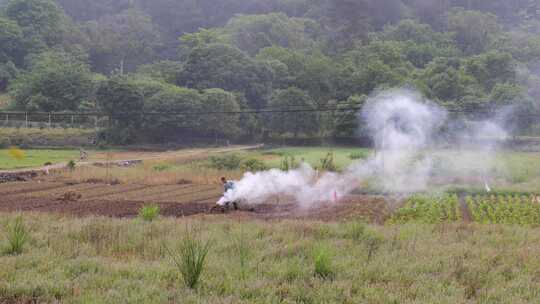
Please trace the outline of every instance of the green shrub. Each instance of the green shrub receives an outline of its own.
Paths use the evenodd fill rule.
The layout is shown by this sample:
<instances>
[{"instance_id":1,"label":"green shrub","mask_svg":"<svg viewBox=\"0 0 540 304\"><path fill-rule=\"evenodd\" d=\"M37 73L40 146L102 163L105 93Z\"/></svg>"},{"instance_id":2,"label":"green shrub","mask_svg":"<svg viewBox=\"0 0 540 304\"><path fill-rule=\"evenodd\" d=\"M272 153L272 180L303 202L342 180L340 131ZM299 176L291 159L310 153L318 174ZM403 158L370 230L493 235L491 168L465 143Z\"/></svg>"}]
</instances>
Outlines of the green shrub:
<instances>
[{"instance_id":1,"label":"green shrub","mask_svg":"<svg viewBox=\"0 0 540 304\"><path fill-rule=\"evenodd\" d=\"M320 166L321 170L328 171L337 171L337 167L334 161L334 153L332 152L328 152L326 156L322 159L320 161Z\"/></svg>"},{"instance_id":2,"label":"green shrub","mask_svg":"<svg viewBox=\"0 0 540 304\"><path fill-rule=\"evenodd\" d=\"M18 255L23 252L23 248L28 239L29 235L24 225L22 216L17 216L14 221L12 225L8 225L7 229L7 236L8 246L5 251L6 254L14 255Z\"/></svg>"},{"instance_id":3,"label":"green shrub","mask_svg":"<svg viewBox=\"0 0 540 304\"><path fill-rule=\"evenodd\" d=\"M242 168L245 172L246 171L254 172L267 170L267 168L263 161L253 158L251 158L247 160L242 164Z\"/></svg>"},{"instance_id":4,"label":"green shrub","mask_svg":"<svg viewBox=\"0 0 540 304\"><path fill-rule=\"evenodd\" d=\"M362 242L365 244L367 251L367 261L369 262L371 259L373 255L380 247L384 242L384 240L383 236L376 232L372 230L366 230L362 238Z\"/></svg>"},{"instance_id":5,"label":"green shrub","mask_svg":"<svg viewBox=\"0 0 540 304\"><path fill-rule=\"evenodd\" d=\"M156 219L159 215L160 211L160 207L157 205L148 205L141 208L140 207L138 214L139 214L139 218L143 219L144 221L151 222Z\"/></svg>"},{"instance_id":6,"label":"green shrub","mask_svg":"<svg viewBox=\"0 0 540 304\"><path fill-rule=\"evenodd\" d=\"M159 172L171 169L171 166L166 164L158 164L160 165L155 165L153 168L154 171L158 171Z\"/></svg>"},{"instance_id":7,"label":"green shrub","mask_svg":"<svg viewBox=\"0 0 540 304\"><path fill-rule=\"evenodd\" d=\"M210 159L210 163L211 161L210 167L220 170L235 170L240 168L242 162L242 158L236 154L227 154L229 155L219 156L212 156Z\"/></svg>"},{"instance_id":8,"label":"green shrub","mask_svg":"<svg viewBox=\"0 0 540 304\"><path fill-rule=\"evenodd\" d=\"M333 277L334 273L332 267L331 258L329 250L325 247L320 247L315 251L314 264L314 271L315 275L319 276L322 278L329 278Z\"/></svg>"},{"instance_id":9,"label":"green shrub","mask_svg":"<svg viewBox=\"0 0 540 304\"><path fill-rule=\"evenodd\" d=\"M197 286L201 275L205 266L205 261L210 248L210 241L205 242L193 236L191 232L188 230L177 251L167 250L174 264L182 275L185 285L192 289Z\"/></svg>"},{"instance_id":10,"label":"green shrub","mask_svg":"<svg viewBox=\"0 0 540 304\"><path fill-rule=\"evenodd\" d=\"M76 166L76 164L74 160L70 160L67 165L67 167L70 171L74 171L74 170Z\"/></svg>"},{"instance_id":11,"label":"green shrub","mask_svg":"<svg viewBox=\"0 0 540 304\"><path fill-rule=\"evenodd\" d=\"M349 159L354 160L364 159L368 158L369 155L368 152L364 151L357 151L349 154Z\"/></svg>"},{"instance_id":12,"label":"green shrub","mask_svg":"<svg viewBox=\"0 0 540 304\"><path fill-rule=\"evenodd\" d=\"M362 239L364 237L366 229L366 223L356 221L349 225L348 237L354 240L358 241Z\"/></svg>"},{"instance_id":13,"label":"green shrub","mask_svg":"<svg viewBox=\"0 0 540 304\"><path fill-rule=\"evenodd\" d=\"M296 161L295 157L291 155L285 154L282 159L280 165L280 170L285 171L287 171L295 169L299 167L299 163Z\"/></svg>"}]
</instances>

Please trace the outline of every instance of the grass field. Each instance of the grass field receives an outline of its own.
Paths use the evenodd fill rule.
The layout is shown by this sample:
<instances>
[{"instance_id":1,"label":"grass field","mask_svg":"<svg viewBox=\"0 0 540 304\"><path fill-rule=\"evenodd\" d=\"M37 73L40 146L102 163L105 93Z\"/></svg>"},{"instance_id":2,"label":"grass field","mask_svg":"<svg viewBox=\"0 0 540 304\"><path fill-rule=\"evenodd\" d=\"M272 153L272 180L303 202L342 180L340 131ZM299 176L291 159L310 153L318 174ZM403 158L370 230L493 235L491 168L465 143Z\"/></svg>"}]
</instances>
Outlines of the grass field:
<instances>
[{"instance_id":1,"label":"grass field","mask_svg":"<svg viewBox=\"0 0 540 304\"><path fill-rule=\"evenodd\" d=\"M0 257L0 300L7 303L325 303L535 303L540 297L540 262L537 257L540 247L540 230L508 226L453 224L426 225L418 224L371 226L356 222L274 221L235 221L217 216L198 219L162 219L149 223L139 219L127 220L90 217L82 219L49 215L23 214L24 225L30 236L21 255L4 255ZM194 289L187 288L182 275L171 259L182 246L187 229L201 243L210 242L210 247L199 283ZM0 215L1 236L6 234L5 225L13 222L13 215ZM6 243L4 237L0 244L5 249Z\"/></svg>"},{"instance_id":2,"label":"grass field","mask_svg":"<svg viewBox=\"0 0 540 304\"><path fill-rule=\"evenodd\" d=\"M79 157L79 151L71 149L69 150L23 150L24 157L18 160L12 157L9 152L9 149L0 149L0 169L10 169L32 167L38 167L43 166L46 162L57 163L73 160L77 160Z\"/></svg>"}]
</instances>

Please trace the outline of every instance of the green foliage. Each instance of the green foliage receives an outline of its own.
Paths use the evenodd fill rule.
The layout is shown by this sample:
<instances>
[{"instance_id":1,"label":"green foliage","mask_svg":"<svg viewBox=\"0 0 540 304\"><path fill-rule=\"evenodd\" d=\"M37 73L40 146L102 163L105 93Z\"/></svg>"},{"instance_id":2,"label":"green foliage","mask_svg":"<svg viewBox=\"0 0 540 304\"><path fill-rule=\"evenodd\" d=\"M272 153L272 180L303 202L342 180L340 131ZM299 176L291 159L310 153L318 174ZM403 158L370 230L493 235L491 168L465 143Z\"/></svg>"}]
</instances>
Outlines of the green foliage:
<instances>
[{"instance_id":1,"label":"green foliage","mask_svg":"<svg viewBox=\"0 0 540 304\"><path fill-rule=\"evenodd\" d=\"M319 246L314 253L314 274L324 279L328 279L333 277L335 275L332 263L332 259L330 251L327 247L323 246Z\"/></svg>"},{"instance_id":2,"label":"green foliage","mask_svg":"<svg viewBox=\"0 0 540 304\"><path fill-rule=\"evenodd\" d=\"M326 171L336 171L338 170L337 166L334 161L334 153L332 152L328 152L325 157L320 160L320 169Z\"/></svg>"},{"instance_id":3,"label":"green foliage","mask_svg":"<svg viewBox=\"0 0 540 304\"><path fill-rule=\"evenodd\" d=\"M296 137L300 134L305 134L310 135L315 134L318 130L318 120L317 113L313 112L307 112L303 113L293 112L274 113L267 118L267 127L272 132L278 134L292 133ZM310 109L315 110L315 104L309 95L305 92L297 88L292 87L285 90L278 90L273 93L269 106L275 109L286 109L292 105L293 109L299 107L303 109Z\"/></svg>"},{"instance_id":4,"label":"green foliage","mask_svg":"<svg viewBox=\"0 0 540 304\"><path fill-rule=\"evenodd\" d=\"M198 285L201 275L205 267L205 261L210 249L211 244L210 241L204 242L198 238L188 229L178 249L174 251L167 249L168 253L177 269L182 275L185 286L194 289Z\"/></svg>"},{"instance_id":5,"label":"green foliage","mask_svg":"<svg viewBox=\"0 0 540 304\"><path fill-rule=\"evenodd\" d=\"M160 207L157 205L146 205L142 207L139 210L138 214L141 219L147 222L151 222L153 221L159 216L160 212Z\"/></svg>"},{"instance_id":6,"label":"green foliage","mask_svg":"<svg viewBox=\"0 0 540 304\"><path fill-rule=\"evenodd\" d=\"M16 79L12 85L10 94L14 97L15 101L16 107L22 110L35 111L60 111L64 110L77 111L82 102L90 99L94 88L94 83L93 78L88 66L72 55L64 52L53 52L43 53L34 57L29 71L23 73Z\"/></svg>"},{"instance_id":7,"label":"green foliage","mask_svg":"<svg viewBox=\"0 0 540 304\"><path fill-rule=\"evenodd\" d=\"M6 229L8 246L5 250L5 253L11 255L18 255L22 254L24 246L28 240L29 234L24 225L22 215L17 215L14 220L12 224L7 226Z\"/></svg>"},{"instance_id":8,"label":"green foliage","mask_svg":"<svg viewBox=\"0 0 540 304\"><path fill-rule=\"evenodd\" d=\"M293 170L294 169L298 168L300 164L297 162L294 156L294 155L285 154L282 158L280 165L280 170L285 171Z\"/></svg>"},{"instance_id":9,"label":"green foliage","mask_svg":"<svg viewBox=\"0 0 540 304\"><path fill-rule=\"evenodd\" d=\"M241 166L242 170L252 172L263 171L268 169L264 162L258 159L254 158L250 158L242 162Z\"/></svg>"},{"instance_id":10,"label":"green foliage","mask_svg":"<svg viewBox=\"0 0 540 304\"><path fill-rule=\"evenodd\" d=\"M462 216L459 200L456 194L446 194L438 196L420 195L414 195L406 201L405 205L396 211L388 222L395 224L411 222L432 223L455 222L461 220Z\"/></svg>"},{"instance_id":11,"label":"green foliage","mask_svg":"<svg viewBox=\"0 0 540 304\"><path fill-rule=\"evenodd\" d=\"M478 195L466 197L466 203L471 213L473 221L484 224L509 224L531 226L535 227L540 226L540 205L537 196L533 195L507 195L501 194L499 195Z\"/></svg>"},{"instance_id":12,"label":"green foliage","mask_svg":"<svg viewBox=\"0 0 540 304\"><path fill-rule=\"evenodd\" d=\"M369 157L369 153L366 151L357 151L349 154L349 158L352 160L354 160L365 159Z\"/></svg>"},{"instance_id":13,"label":"green foliage","mask_svg":"<svg viewBox=\"0 0 540 304\"><path fill-rule=\"evenodd\" d=\"M67 164L67 167L69 171L74 171L76 166L76 164L74 160L70 160Z\"/></svg>"},{"instance_id":14,"label":"green foliage","mask_svg":"<svg viewBox=\"0 0 540 304\"><path fill-rule=\"evenodd\" d=\"M169 170L171 169L171 165L165 164L158 164L160 165L155 165L153 168L154 171L158 171L159 172Z\"/></svg>"},{"instance_id":15,"label":"green foliage","mask_svg":"<svg viewBox=\"0 0 540 304\"><path fill-rule=\"evenodd\" d=\"M227 154L223 156L214 156L210 157L210 167L213 168L220 170L234 170L239 169L242 163L242 159L239 155L235 154Z\"/></svg>"},{"instance_id":16,"label":"green foliage","mask_svg":"<svg viewBox=\"0 0 540 304\"><path fill-rule=\"evenodd\" d=\"M224 44L211 44L199 47L191 51L187 58L182 71L179 75L177 84L183 86L199 89L220 88L229 91L235 91L242 92L248 100L250 107L255 108L260 108L265 105L271 89L272 71L265 65L255 61L235 47Z\"/></svg>"}]
</instances>

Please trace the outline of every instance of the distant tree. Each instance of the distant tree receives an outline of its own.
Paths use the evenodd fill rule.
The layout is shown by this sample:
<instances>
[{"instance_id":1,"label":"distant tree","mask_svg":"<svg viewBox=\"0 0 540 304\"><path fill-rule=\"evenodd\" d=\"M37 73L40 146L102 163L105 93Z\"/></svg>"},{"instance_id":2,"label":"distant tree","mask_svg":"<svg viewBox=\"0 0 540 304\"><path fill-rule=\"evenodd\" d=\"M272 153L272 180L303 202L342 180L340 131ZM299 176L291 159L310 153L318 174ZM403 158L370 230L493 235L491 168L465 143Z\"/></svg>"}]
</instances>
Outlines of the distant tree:
<instances>
[{"instance_id":1,"label":"distant tree","mask_svg":"<svg viewBox=\"0 0 540 304\"><path fill-rule=\"evenodd\" d=\"M267 123L267 127L272 133L281 134L291 133L296 137L301 134L311 135L315 134L319 131L317 117L318 119L317 112L285 112L279 113L270 113L266 119ZM269 105L275 110L299 109L314 110L317 108L316 107L313 101L307 93L297 88L292 87L285 90L276 90L273 94Z\"/></svg>"},{"instance_id":2,"label":"distant tree","mask_svg":"<svg viewBox=\"0 0 540 304\"><path fill-rule=\"evenodd\" d=\"M461 9L457 9L452 11L448 14L447 25L449 31L454 33L456 42L460 49L467 54L478 54L487 50L492 42L495 40L501 29L498 23L497 17L495 15L482 13L477 11L468 11Z\"/></svg>"},{"instance_id":3,"label":"distant tree","mask_svg":"<svg viewBox=\"0 0 540 304\"><path fill-rule=\"evenodd\" d=\"M54 0L10 0L7 5L6 10L6 16L10 19L16 22L21 29L23 34L23 40L25 53L35 53L43 51L60 43L62 39L65 28L65 16L63 10L58 6Z\"/></svg>"},{"instance_id":4,"label":"distant tree","mask_svg":"<svg viewBox=\"0 0 540 304\"><path fill-rule=\"evenodd\" d=\"M15 79L19 72L16 66L10 61L9 61L5 63L0 63L0 92L5 92L8 87L9 83L14 79Z\"/></svg>"},{"instance_id":5,"label":"distant tree","mask_svg":"<svg viewBox=\"0 0 540 304\"><path fill-rule=\"evenodd\" d=\"M242 134L239 126L240 116L239 114L226 114L222 115L217 114L213 115L207 115L202 117L202 122L200 125L200 132L216 136L221 135L231 138L238 138ZM235 95L220 89L207 89L202 92L202 112L236 112L240 111L240 106Z\"/></svg>"},{"instance_id":6,"label":"distant tree","mask_svg":"<svg viewBox=\"0 0 540 304\"><path fill-rule=\"evenodd\" d=\"M75 20L82 22L99 19L105 16L118 14L122 11L132 7L133 0L94 0L90 1L86 0L57 0L67 14Z\"/></svg>"},{"instance_id":7,"label":"distant tree","mask_svg":"<svg viewBox=\"0 0 540 304\"><path fill-rule=\"evenodd\" d=\"M17 108L24 110L61 111L67 110L76 111L82 102L89 99L92 93L94 83L92 74L90 73L88 65L67 53L51 51L40 54L32 59L29 70L21 74L13 83L10 90L11 94L14 98Z\"/></svg>"},{"instance_id":8,"label":"distant tree","mask_svg":"<svg viewBox=\"0 0 540 304\"><path fill-rule=\"evenodd\" d=\"M104 17L97 21L92 21L86 24L83 29L88 38L87 45L93 65L99 72L110 72L117 69L121 75L125 71L133 71L137 65L150 61L155 53L156 49L160 44L160 36L154 27L150 18L139 11L131 9L116 15Z\"/></svg>"},{"instance_id":9,"label":"distant tree","mask_svg":"<svg viewBox=\"0 0 540 304\"><path fill-rule=\"evenodd\" d=\"M229 36L231 41L235 46L253 56L257 54L262 48L273 46L279 46L294 49L305 49L313 46L315 39L320 32L318 24L311 19L299 18L288 18L284 13L271 13L273 14L261 15L238 16L231 19L223 29L224 33Z\"/></svg>"},{"instance_id":10,"label":"distant tree","mask_svg":"<svg viewBox=\"0 0 540 304\"><path fill-rule=\"evenodd\" d=\"M198 89L217 88L221 88L227 91L236 92L242 92L248 100L250 107L255 108L260 108L266 105L272 86L272 81L273 75L271 70L267 65L254 60L236 48L225 44L211 44L196 48L190 53L178 78L177 84L181 86L185 86Z\"/></svg>"},{"instance_id":11,"label":"distant tree","mask_svg":"<svg viewBox=\"0 0 540 304\"><path fill-rule=\"evenodd\" d=\"M496 83L514 83L517 81L516 76L516 67L514 63L514 60L510 54L492 51L471 58L466 60L464 68L467 73L472 76L484 87L487 92L490 92Z\"/></svg>"},{"instance_id":12,"label":"distant tree","mask_svg":"<svg viewBox=\"0 0 540 304\"><path fill-rule=\"evenodd\" d=\"M341 102L335 106L338 110L332 113L333 121L332 135L336 137L352 137L358 134L359 130L359 125L358 110L354 110L361 108L368 96L365 95L353 95L348 98L345 102Z\"/></svg>"},{"instance_id":13,"label":"distant tree","mask_svg":"<svg viewBox=\"0 0 540 304\"><path fill-rule=\"evenodd\" d=\"M16 22L12 21L12 20L0 17L0 62L6 62L10 61L16 63L20 57L19 53L21 50L21 45L23 37L23 34L21 29Z\"/></svg>"},{"instance_id":14,"label":"distant tree","mask_svg":"<svg viewBox=\"0 0 540 304\"><path fill-rule=\"evenodd\" d=\"M182 70L182 63L175 61L163 60L165 61L159 61L149 64L142 65L137 68L137 73L156 80L165 82L169 84L175 84L177 76Z\"/></svg>"},{"instance_id":15,"label":"distant tree","mask_svg":"<svg viewBox=\"0 0 540 304\"><path fill-rule=\"evenodd\" d=\"M176 140L181 134L193 136L199 131L201 118L197 116L182 114L183 113L202 112L202 107L201 96L198 91L191 89L178 87L169 85L151 97L146 103L144 107L147 112L170 113L167 115L154 115L145 117L144 132L150 136L152 140Z\"/></svg>"},{"instance_id":16,"label":"distant tree","mask_svg":"<svg viewBox=\"0 0 540 304\"><path fill-rule=\"evenodd\" d=\"M139 87L132 82L127 76L119 75L113 75L107 80L101 83L98 88L96 94L98 108L108 114L112 123L105 132L106 140L110 142L114 142L118 144L134 143L139 137L138 131L141 129L142 119L141 115L144 107L144 97Z\"/></svg>"}]
</instances>

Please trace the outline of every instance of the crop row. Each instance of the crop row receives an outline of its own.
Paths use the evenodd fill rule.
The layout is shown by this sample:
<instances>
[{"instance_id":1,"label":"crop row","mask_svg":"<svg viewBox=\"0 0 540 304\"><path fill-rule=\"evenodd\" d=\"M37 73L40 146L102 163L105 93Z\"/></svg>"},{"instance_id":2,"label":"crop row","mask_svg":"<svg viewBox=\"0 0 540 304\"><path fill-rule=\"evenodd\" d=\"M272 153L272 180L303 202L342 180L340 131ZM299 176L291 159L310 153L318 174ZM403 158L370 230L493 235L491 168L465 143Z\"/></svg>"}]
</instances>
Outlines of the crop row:
<instances>
[{"instance_id":1,"label":"crop row","mask_svg":"<svg viewBox=\"0 0 540 304\"><path fill-rule=\"evenodd\" d=\"M479 195L475 196L470 196L466 197L466 202L471 214L473 221L485 224L514 224L534 226L540 225L540 205L537 201L535 196L487 195Z\"/></svg>"},{"instance_id":2,"label":"crop row","mask_svg":"<svg viewBox=\"0 0 540 304\"><path fill-rule=\"evenodd\" d=\"M400 223L413 222L430 223L453 222L461 220L462 216L458 197L454 194L446 194L438 196L422 195L415 195L408 199L404 206L397 210L391 218L389 223Z\"/></svg>"}]
</instances>

